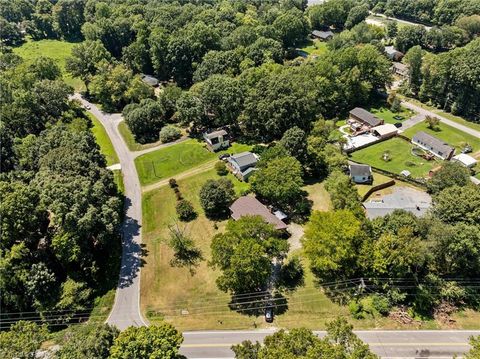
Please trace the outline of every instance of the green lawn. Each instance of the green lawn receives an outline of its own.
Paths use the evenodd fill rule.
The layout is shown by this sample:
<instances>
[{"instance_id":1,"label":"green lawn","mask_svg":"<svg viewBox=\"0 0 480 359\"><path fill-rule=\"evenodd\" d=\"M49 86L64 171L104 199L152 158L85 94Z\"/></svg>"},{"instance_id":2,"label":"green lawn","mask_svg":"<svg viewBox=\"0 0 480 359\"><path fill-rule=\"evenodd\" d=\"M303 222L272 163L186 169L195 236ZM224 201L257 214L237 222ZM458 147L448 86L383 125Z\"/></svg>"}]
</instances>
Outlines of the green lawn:
<instances>
[{"instance_id":1,"label":"green lawn","mask_svg":"<svg viewBox=\"0 0 480 359\"><path fill-rule=\"evenodd\" d=\"M118 163L119 161L118 157L104 127L96 117L90 113L87 113L88 116L93 123L92 132L95 137L96 141L100 148L101 153L105 156L107 162L107 166L109 166Z\"/></svg>"},{"instance_id":2,"label":"green lawn","mask_svg":"<svg viewBox=\"0 0 480 359\"><path fill-rule=\"evenodd\" d=\"M77 43L56 40L44 39L46 40L34 41L29 40L20 46L13 49L14 53L20 56L28 63L32 62L35 59L42 56L49 57L56 61L62 71L65 82L73 87L77 92L85 89L83 82L77 78L73 78L65 72L65 68L66 58L70 56L72 47Z\"/></svg>"},{"instance_id":3,"label":"green lawn","mask_svg":"<svg viewBox=\"0 0 480 359\"><path fill-rule=\"evenodd\" d=\"M300 50L304 51L310 55L311 56L318 56L327 52L328 50L326 43L318 40L309 40L303 47L299 48Z\"/></svg>"},{"instance_id":4,"label":"green lawn","mask_svg":"<svg viewBox=\"0 0 480 359\"><path fill-rule=\"evenodd\" d=\"M167 147L158 150L141 156L135 159L135 163L140 180L142 185L147 185L183 172L210 161L217 159L219 154L224 152L233 153L237 153L250 150L252 146L236 143L225 151L214 153L206 149L204 143L190 138L189 140Z\"/></svg>"},{"instance_id":5,"label":"green lawn","mask_svg":"<svg viewBox=\"0 0 480 359\"><path fill-rule=\"evenodd\" d=\"M480 151L480 140L472 135L466 133L443 123L439 123L438 130L430 130L425 122L422 122L406 130L403 134L411 139L418 131L423 131L432 135L446 142L450 145L456 147L456 153L459 153L467 142L472 147L474 152Z\"/></svg>"},{"instance_id":6,"label":"green lawn","mask_svg":"<svg viewBox=\"0 0 480 359\"><path fill-rule=\"evenodd\" d=\"M379 103L374 105L370 107L366 107L367 110L374 114L378 117L384 120L385 124L386 123L394 124L404 120L408 119L413 116L414 116L414 112L402 107L401 111L395 113L390 110L389 105L384 102ZM393 117L399 116L402 118L399 120L397 120Z\"/></svg>"},{"instance_id":7,"label":"green lawn","mask_svg":"<svg viewBox=\"0 0 480 359\"><path fill-rule=\"evenodd\" d=\"M416 178L425 177L431 169L439 165L440 162L434 161L436 160L429 161L411 154L412 145L406 141L399 138L392 138L392 139L382 142L352 153L351 158L355 161L368 164L375 167L394 173L399 174L403 170L411 171L412 177ZM389 151L390 155L390 161L385 161L381 158L386 151Z\"/></svg>"}]
</instances>

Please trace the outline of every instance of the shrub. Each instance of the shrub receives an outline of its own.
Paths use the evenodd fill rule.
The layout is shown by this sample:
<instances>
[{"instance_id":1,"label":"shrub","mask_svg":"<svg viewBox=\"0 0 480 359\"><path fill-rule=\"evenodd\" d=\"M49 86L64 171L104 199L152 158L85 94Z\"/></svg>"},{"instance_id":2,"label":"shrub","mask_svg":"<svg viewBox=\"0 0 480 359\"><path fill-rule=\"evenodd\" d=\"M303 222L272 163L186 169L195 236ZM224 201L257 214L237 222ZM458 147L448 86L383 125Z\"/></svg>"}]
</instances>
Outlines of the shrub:
<instances>
[{"instance_id":1,"label":"shrub","mask_svg":"<svg viewBox=\"0 0 480 359\"><path fill-rule=\"evenodd\" d=\"M171 188L175 188L179 186L178 185L175 179L174 178L170 178L172 179L169 179L169 185Z\"/></svg>"},{"instance_id":2,"label":"shrub","mask_svg":"<svg viewBox=\"0 0 480 359\"><path fill-rule=\"evenodd\" d=\"M181 137L181 133L179 129L171 125L167 125L162 128L160 132L160 141L163 143L175 141Z\"/></svg>"},{"instance_id":3,"label":"shrub","mask_svg":"<svg viewBox=\"0 0 480 359\"><path fill-rule=\"evenodd\" d=\"M215 165L215 169L218 175L223 176L227 175L228 171L226 165L223 161L218 161Z\"/></svg>"},{"instance_id":4,"label":"shrub","mask_svg":"<svg viewBox=\"0 0 480 359\"><path fill-rule=\"evenodd\" d=\"M183 200L179 200L176 206L176 211L178 216L180 220L185 221L189 221L194 219L197 215L192 205L189 201L182 199Z\"/></svg>"}]
</instances>

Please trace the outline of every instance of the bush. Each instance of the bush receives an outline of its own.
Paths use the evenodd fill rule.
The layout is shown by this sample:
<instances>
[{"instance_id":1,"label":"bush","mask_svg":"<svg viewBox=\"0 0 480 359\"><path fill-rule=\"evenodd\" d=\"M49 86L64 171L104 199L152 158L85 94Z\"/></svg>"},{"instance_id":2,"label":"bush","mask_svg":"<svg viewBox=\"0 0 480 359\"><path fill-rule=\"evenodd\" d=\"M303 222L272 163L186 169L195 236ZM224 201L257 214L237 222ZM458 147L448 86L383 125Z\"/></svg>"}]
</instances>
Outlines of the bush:
<instances>
[{"instance_id":1,"label":"bush","mask_svg":"<svg viewBox=\"0 0 480 359\"><path fill-rule=\"evenodd\" d=\"M353 318L358 319L374 318L380 315L384 316L388 314L391 308L390 303L388 299L382 296L378 295L371 295L362 298L358 300L352 300L348 305L350 313L352 314Z\"/></svg>"},{"instance_id":2,"label":"bush","mask_svg":"<svg viewBox=\"0 0 480 359\"><path fill-rule=\"evenodd\" d=\"M226 165L223 161L218 161L215 165L215 169L218 175L223 176L227 175L228 171Z\"/></svg>"},{"instance_id":3,"label":"bush","mask_svg":"<svg viewBox=\"0 0 480 359\"><path fill-rule=\"evenodd\" d=\"M172 179L169 179L169 185L171 188L175 188L179 186L178 185L175 179L174 178L170 178Z\"/></svg>"},{"instance_id":4,"label":"bush","mask_svg":"<svg viewBox=\"0 0 480 359\"><path fill-rule=\"evenodd\" d=\"M171 125L167 125L162 128L160 132L160 141L163 143L171 142L176 140L180 138L181 137L181 133L179 129Z\"/></svg>"},{"instance_id":5,"label":"bush","mask_svg":"<svg viewBox=\"0 0 480 359\"><path fill-rule=\"evenodd\" d=\"M189 201L182 199L183 200L179 200L176 206L176 211L178 216L180 220L185 221L189 221L195 219L197 215L192 205Z\"/></svg>"}]
</instances>

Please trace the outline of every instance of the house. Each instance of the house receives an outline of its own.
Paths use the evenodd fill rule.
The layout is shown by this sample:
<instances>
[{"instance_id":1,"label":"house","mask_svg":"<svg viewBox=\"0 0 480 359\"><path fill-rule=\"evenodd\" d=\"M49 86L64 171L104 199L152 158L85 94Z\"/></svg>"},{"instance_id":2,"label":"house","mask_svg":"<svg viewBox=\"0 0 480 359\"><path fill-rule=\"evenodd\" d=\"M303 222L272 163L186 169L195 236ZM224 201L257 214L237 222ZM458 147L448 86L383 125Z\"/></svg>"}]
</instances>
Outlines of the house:
<instances>
[{"instance_id":1,"label":"house","mask_svg":"<svg viewBox=\"0 0 480 359\"><path fill-rule=\"evenodd\" d=\"M314 30L311 34L312 37L315 38L319 39L323 41L327 41L331 39L334 35L332 31L329 30L325 31L318 30Z\"/></svg>"},{"instance_id":2,"label":"house","mask_svg":"<svg viewBox=\"0 0 480 359\"><path fill-rule=\"evenodd\" d=\"M400 62L393 62L391 69L393 73L394 74L400 76L404 78L408 77L408 66Z\"/></svg>"},{"instance_id":3,"label":"house","mask_svg":"<svg viewBox=\"0 0 480 359\"><path fill-rule=\"evenodd\" d=\"M144 83L148 85L153 87L157 87L159 84L159 80L156 78L152 76L144 74L141 74L141 78Z\"/></svg>"},{"instance_id":4,"label":"house","mask_svg":"<svg viewBox=\"0 0 480 359\"><path fill-rule=\"evenodd\" d=\"M259 159L257 155L253 153L249 152L242 152L242 153L231 155L227 160L231 167L233 174L242 180L247 181L249 177L253 174L256 169L255 167Z\"/></svg>"},{"instance_id":5,"label":"house","mask_svg":"<svg viewBox=\"0 0 480 359\"><path fill-rule=\"evenodd\" d=\"M420 131L414 135L413 140L412 138L412 143L434 155L435 156L440 158L444 160L449 160L453 156L455 149L443 141L437 138L422 131Z\"/></svg>"},{"instance_id":6,"label":"house","mask_svg":"<svg viewBox=\"0 0 480 359\"><path fill-rule=\"evenodd\" d=\"M385 46L385 53L390 60L399 62L403 57L405 55L401 52L397 50L392 46Z\"/></svg>"},{"instance_id":7,"label":"house","mask_svg":"<svg viewBox=\"0 0 480 359\"><path fill-rule=\"evenodd\" d=\"M457 155L452 158L452 161L457 162L464 166L468 168L470 168L474 167L477 163L478 161L474 158L466 154L462 153L462 154Z\"/></svg>"},{"instance_id":8,"label":"house","mask_svg":"<svg viewBox=\"0 0 480 359\"><path fill-rule=\"evenodd\" d=\"M216 151L227 148L230 146L229 139L228 133L224 130L220 130L209 133L204 133L203 137L207 144L207 147L212 151Z\"/></svg>"},{"instance_id":9,"label":"house","mask_svg":"<svg viewBox=\"0 0 480 359\"><path fill-rule=\"evenodd\" d=\"M370 128L382 125L384 124L384 121L380 119L368 111L362 108L358 107L357 107L353 109L349 112L350 118Z\"/></svg>"},{"instance_id":10,"label":"house","mask_svg":"<svg viewBox=\"0 0 480 359\"><path fill-rule=\"evenodd\" d=\"M353 164L353 163L349 165L349 167L350 177L354 183L361 184L371 184L373 181L373 177L371 168L369 165L357 164Z\"/></svg>"},{"instance_id":11,"label":"house","mask_svg":"<svg viewBox=\"0 0 480 359\"><path fill-rule=\"evenodd\" d=\"M381 139L387 139L393 137L398 133L398 129L392 124L384 124L379 126L373 127L370 132Z\"/></svg>"},{"instance_id":12,"label":"house","mask_svg":"<svg viewBox=\"0 0 480 359\"><path fill-rule=\"evenodd\" d=\"M271 224L278 230L287 230L287 225L283 221L273 214L270 211L267 207L260 202L253 196L244 196L237 199L230 207L231 215L232 219L237 220L244 216L254 216L256 215L262 217L267 223Z\"/></svg>"}]
</instances>

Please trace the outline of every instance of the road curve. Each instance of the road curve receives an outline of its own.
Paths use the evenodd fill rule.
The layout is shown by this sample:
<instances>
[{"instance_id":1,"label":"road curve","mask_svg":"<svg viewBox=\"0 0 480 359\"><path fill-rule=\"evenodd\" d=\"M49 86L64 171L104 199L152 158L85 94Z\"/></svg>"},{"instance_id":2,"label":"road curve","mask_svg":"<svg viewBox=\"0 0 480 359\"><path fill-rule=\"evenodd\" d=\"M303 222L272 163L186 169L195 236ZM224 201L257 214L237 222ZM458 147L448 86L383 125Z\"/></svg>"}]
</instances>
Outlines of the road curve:
<instances>
[{"instance_id":1,"label":"road curve","mask_svg":"<svg viewBox=\"0 0 480 359\"><path fill-rule=\"evenodd\" d=\"M84 105L90 106L90 112L102 123L111 141L120 161L125 187L125 218L122 224L122 255L121 266L114 305L107 320L109 324L117 326L121 330L131 326L143 326L147 324L140 311L140 269L142 265L141 228L142 223L141 188L134 162L134 155L128 148L118 130L118 125L122 118L120 114L108 114L103 112L95 105L82 98L78 93L73 96Z\"/></svg>"},{"instance_id":2,"label":"road curve","mask_svg":"<svg viewBox=\"0 0 480 359\"><path fill-rule=\"evenodd\" d=\"M404 359L413 358L443 359L452 358L456 355L461 355L469 350L468 337L480 335L480 331L463 331L407 330L373 331L359 331L355 332L363 341L367 343L376 354L385 359ZM273 330L261 330L257 331L220 331L198 332L183 332L185 340L181 348L181 353L190 359L220 359L234 358L233 353L230 349L231 345L240 343L245 340L262 341L268 335L272 334ZM316 334L321 337L325 335L325 331L317 331Z\"/></svg>"}]
</instances>

